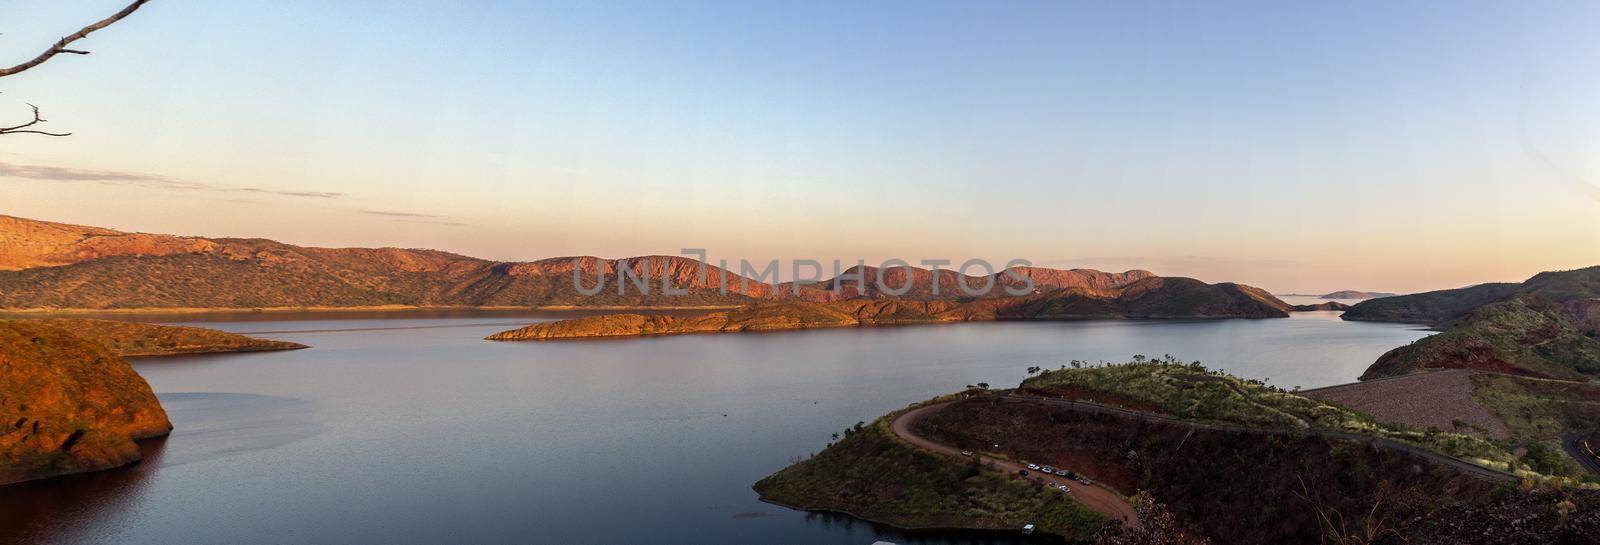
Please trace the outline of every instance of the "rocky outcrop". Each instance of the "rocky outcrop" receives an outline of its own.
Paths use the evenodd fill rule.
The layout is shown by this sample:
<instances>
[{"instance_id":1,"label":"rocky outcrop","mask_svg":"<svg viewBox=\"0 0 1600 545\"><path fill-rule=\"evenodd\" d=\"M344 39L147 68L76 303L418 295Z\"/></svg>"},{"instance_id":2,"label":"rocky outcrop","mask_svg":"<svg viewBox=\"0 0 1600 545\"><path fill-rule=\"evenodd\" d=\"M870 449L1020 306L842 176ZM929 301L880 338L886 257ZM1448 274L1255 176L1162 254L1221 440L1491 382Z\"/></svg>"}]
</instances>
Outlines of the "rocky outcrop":
<instances>
[{"instance_id":1,"label":"rocky outcrop","mask_svg":"<svg viewBox=\"0 0 1600 545\"><path fill-rule=\"evenodd\" d=\"M1119 289L1066 288L1029 296L975 299L967 302L944 299L858 299L824 302L796 301L765 302L737 309L694 316L673 316L630 314L605 315L539 323L493 335L488 340L541 340L662 335L692 333L786 330L837 327L1004 320L1150 319L1263 318L1287 316L1279 300L1261 301L1262 291L1234 284L1207 284L1190 278L1145 278Z\"/></svg>"},{"instance_id":2,"label":"rocky outcrop","mask_svg":"<svg viewBox=\"0 0 1600 545\"><path fill-rule=\"evenodd\" d=\"M0 484L66 474L108 469L137 461L141 455L134 441L167 434L172 427L149 385L110 348L41 321L0 320Z\"/></svg>"},{"instance_id":3,"label":"rocky outcrop","mask_svg":"<svg viewBox=\"0 0 1600 545\"><path fill-rule=\"evenodd\" d=\"M150 387L122 357L297 349L306 347L295 343L258 339L209 329L89 319L46 319L42 320L0 320L0 484L119 467L139 460L140 453L134 441L167 434L172 428Z\"/></svg>"}]
</instances>

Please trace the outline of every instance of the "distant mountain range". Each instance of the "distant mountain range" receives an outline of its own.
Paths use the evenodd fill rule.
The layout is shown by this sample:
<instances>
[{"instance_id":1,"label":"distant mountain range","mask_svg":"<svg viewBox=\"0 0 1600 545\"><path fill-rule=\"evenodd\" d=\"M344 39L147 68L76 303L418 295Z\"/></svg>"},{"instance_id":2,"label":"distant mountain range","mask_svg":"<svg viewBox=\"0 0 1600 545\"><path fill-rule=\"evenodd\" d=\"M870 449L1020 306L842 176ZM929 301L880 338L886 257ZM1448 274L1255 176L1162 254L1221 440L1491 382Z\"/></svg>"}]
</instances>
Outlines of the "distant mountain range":
<instances>
[{"instance_id":1,"label":"distant mountain range","mask_svg":"<svg viewBox=\"0 0 1600 545\"><path fill-rule=\"evenodd\" d=\"M434 250L387 248L318 248L297 246L264 239L190 237L140 233L0 216L0 310L77 310L410 307L731 307L785 300L813 302L892 298L878 287L879 276L893 289L910 282L908 291L895 299L939 301L970 301L957 282L976 288L992 284L997 297L1031 279L1035 288L1011 306L1039 316L1198 317L1231 316L1281 316L1292 308L1261 289L1237 284L1206 284L1193 279L1160 277L1142 270L1113 273L1091 270L1020 267L986 276L965 276L951 270L934 271L916 267L852 267L840 275L838 293L828 289L833 281L772 285L681 256L647 256L618 259L560 257L528 262L497 262ZM624 270L650 277L651 293L641 293L632 285L619 294L617 272ZM590 296L579 291L573 281L575 267L588 287L601 275L609 279L606 288ZM662 278L668 285L684 294L665 294Z\"/></svg>"},{"instance_id":2,"label":"distant mountain range","mask_svg":"<svg viewBox=\"0 0 1600 545\"><path fill-rule=\"evenodd\" d=\"M1600 266L1574 270L1541 273L1522 283L1496 283L1364 301L1341 315L1348 320L1426 323L1442 332L1386 353L1363 374L1362 379L1398 375L1427 369L1450 368L1475 369L1541 377L1571 379L1600 378Z\"/></svg>"},{"instance_id":3,"label":"distant mountain range","mask_svg":"<svg viewBox=\"0 0 1600 545\"><path fill-rule=\"evenodd\" d=\"M1388 297L1393 297L1398 294L1383 292L1373 292L1350 290L1343 290L1321 295L1319 297L1325 299L1368 299Z\"/></svg>"}]
</instances>

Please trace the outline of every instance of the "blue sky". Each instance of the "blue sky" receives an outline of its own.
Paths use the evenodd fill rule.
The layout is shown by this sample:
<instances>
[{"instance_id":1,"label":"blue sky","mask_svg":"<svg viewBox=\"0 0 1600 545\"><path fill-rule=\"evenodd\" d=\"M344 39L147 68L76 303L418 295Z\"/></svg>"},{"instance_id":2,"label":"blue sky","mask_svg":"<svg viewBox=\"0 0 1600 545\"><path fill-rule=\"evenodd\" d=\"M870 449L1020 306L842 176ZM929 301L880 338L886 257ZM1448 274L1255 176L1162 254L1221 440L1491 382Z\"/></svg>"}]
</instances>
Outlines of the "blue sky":
<instances>
[{"instance_id":1,"label":"blue sky","mask_svg":"<svg viewBox=\"0 0 1600 545\"><path fill-rule=\"evenodd\" d=\"M708 247L716 258L1020 258L1066 266L1153 269L1160 273L1252 283L1280 291L1344 288L1414 290L1524 277L1538 271L1600 263L1600 103L1599 5L1585 3L1389 2L1310 3L781 3L777 2L637 3L154 1L131 18L81 43L95 55L67 58L0 82L0 115L33 101L69 139L6 138L0 150L0 213L153 232L268 237L302 244L433 247L504 260L578 254L619 256ZM118 9L119 1L0 2L0 55L27 59L50 40Z\"/></svg>"}]
</instances>

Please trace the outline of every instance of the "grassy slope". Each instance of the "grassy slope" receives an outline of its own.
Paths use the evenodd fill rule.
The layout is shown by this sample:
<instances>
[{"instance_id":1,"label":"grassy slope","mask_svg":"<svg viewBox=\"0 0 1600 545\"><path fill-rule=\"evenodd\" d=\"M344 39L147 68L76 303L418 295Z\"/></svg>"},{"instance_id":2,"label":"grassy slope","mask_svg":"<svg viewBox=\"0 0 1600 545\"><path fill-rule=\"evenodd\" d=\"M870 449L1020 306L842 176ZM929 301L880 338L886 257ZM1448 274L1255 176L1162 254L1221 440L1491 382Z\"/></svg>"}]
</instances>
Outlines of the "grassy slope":
<instances>
[{"instance_id":1,"label":"grassy slope","mask_svg":"<svg viewBox=\"0 0 1600 545\"><path fill-rule=\"evenodd\" d=\"M1263 545L1314 543L1363 543L1437 545L1548 543L1591 543L1600 517L1600 494L1590 490L1563 489L1553 494L1509 484L1497 485L1440 465L1423 463L1408 454L1315 435L1269 435L1193 429L1180 425L1138 421L1112 415L1081 413L1045 404L960 402L919 422L919 432L952 445L1002 445L1009 456L1080 470L1099 480L1126 490L1143 490L1165 503L1184 525L1201 529L1217 543ZM1382 526L1399 532L1377 541L1323 541L1312 506L1339 510L1347 530L1359 533L1379 491L1386 491L1375 509ZM1564 497L1576 501L1572 516L1555 516L1556 502ZM1495 538L1485 539L1460 531L1463 523L1492 531ZM1492 529L1472 520L1474 515L1493 518L1500 526Z\"/></svg>"},{"instance_id":2,"label":"grassy slope","mask_svg":"<svg viewBox=\"0 0 1600 545\"><path fill-rule=\"evenodd\" d=\"M1423 321L1435 324L1444 332L1388 352L1363 374L1362 379L1392 376L1432 368L1467 368L1553 378L1584 379L1600 376L1600 266L1576 270L1540 273L1522 284L1489 284L1468 288L1373 300L1357 305L1342 316L1348 320Z\"/></svg>"},{"instance_id":3,"label":"grassy slope","mask_svg":"<svg viewBox=\"0 0 1600 545\"><path fill-rule=\"evenodd\" d=\"M1264 384L1205 369L1198 364L1181 364L1169 360L1073 369L1048 370L1023 382L1018 393L1088 400L1202 422L1282 429L1324 430L1381 437L1413 444L1497 469L1527 470L1509 446L1471 435L1444 430L1417 430L1390 423L1379 422L1370 416L1330 403L1311 399Z\"/></svg>"},{"instance_id":4,"label":"grassy slope","mask_svg":"<svg viewBox=\"0 0 1600 545\"><path fill-rule=\"evenodd\" d=\"M1056 492L971 463L966 463L911 447L895 439L887 429L893 413L848 435L814 456L756 482L755 489L763 499L802 509L836 511L908 528L964 528L1014 530L1031 522L1041 531L1076 539L1086 539L1108 519Z\"/></svg>"},{"instance_id":5,"label":"grassy slope","mask_svg":"<svg viewBox=\"0 0 1600 545\"><path fill-rule=\"evenodd\" d=\"M1561 440L1568 435L1592 432L1600 427L1600 384L1537 379L1481 373L1473 376L1475 400L1498 418L1509 431L1508 443L1521 448L1523 462L1542 473L1582 478L1587 482L1600 482L1600 477L1583 474L1562 450Z\"/></svg>"},{"instance_id":6,"label":"grassy slope","mask_svg":"<svg viewBox=\"0 0 1600 545\"><path fill-rule=\"evenodd\" d=\"M1595 384L1532 379L1480 373L1471 377L1475 385L1474 397L1504 423L1513 437L1534 439L1553 440L1569 434L1591 431L1600 425L1600 385Z\"/></svg>"},{"instance_id":7,"label":"grassy slope","mask_svg":"<svg viewBox=\"0 0 1600 545\"><path fill-rule=\"evenodd\" d=\"M1513 298L1476 309L1458 325L1385 354L1362 375L1362 379L1399 375L1431 368L1466 368L1555 378L1580 379L1600 375L1600 341L1586 334L1581 326L1559 307L1536 298Z\"/></svg>"}]
</instances>

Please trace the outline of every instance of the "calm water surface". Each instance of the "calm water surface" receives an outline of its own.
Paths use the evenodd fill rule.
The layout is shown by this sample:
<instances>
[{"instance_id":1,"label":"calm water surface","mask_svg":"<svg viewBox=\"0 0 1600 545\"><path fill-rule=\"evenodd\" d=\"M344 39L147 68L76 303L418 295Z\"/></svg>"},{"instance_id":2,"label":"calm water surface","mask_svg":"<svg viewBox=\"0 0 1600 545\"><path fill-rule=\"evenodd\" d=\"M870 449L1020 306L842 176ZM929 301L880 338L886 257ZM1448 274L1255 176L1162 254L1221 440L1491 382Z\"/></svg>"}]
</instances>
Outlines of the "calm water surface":
<instances>
[{"instance_id":1,"label":"calm water surface","mask_svg":"<svg viewBox=\"0 0 1600 545\"><path fill-rule=\"evenodd\" d=\"M1119 361L1137 354L1171 354L1284 386L1318 387L1352 380L1382 352L1426 335L1412 326L1340 322L1333 312L1318 312L1286 319L1165 322L988 323L597 341L494 343L480 338L541 317L507 313L207 316L204 326L312 345L301 351L138 360L135 367L153 384L177 429L168 439L145 444L147 460L134 468L0 488L0 542L32 543L445 544L474 543L867 544L883 538L898 542L968 543L972 537L904 536L869 524L796 512L757 501L752 482L824 446L833 432L919 400L979 382L1014 386L1031 365L1054 367L1073 359Z\"/></svg>"}]
</instances>

